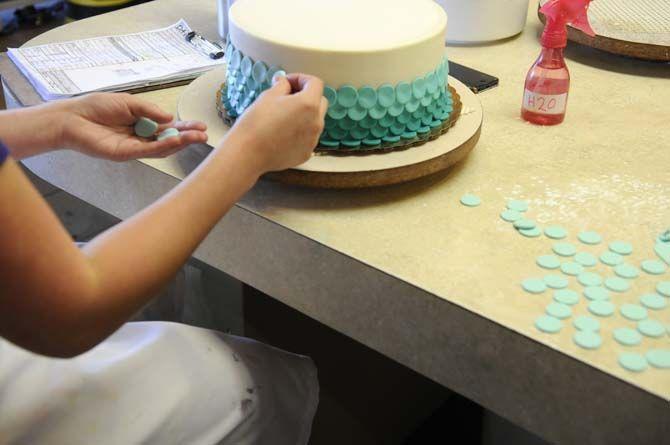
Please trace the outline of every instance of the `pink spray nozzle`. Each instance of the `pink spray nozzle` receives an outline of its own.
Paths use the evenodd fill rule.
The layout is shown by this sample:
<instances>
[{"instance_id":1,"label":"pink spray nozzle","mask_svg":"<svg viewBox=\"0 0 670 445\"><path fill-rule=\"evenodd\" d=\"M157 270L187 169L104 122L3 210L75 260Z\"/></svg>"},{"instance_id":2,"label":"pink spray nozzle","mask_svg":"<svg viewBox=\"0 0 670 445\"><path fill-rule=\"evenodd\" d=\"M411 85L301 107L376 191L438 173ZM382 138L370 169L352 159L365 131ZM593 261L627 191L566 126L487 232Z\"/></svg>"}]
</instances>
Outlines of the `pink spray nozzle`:
<instances>
[{"instance_id":1,"label":"pink spray nozzle","mask_svg":"<svg viewBox=\"0 0 670 445\"><path fill-rule=\"evenodd\" d=\"M587 10L591 0L549 0L541 7L540 12L545 15L546 19L545 29L542 35L542 46L549 48L556 48L565 47L567 42L567 32L566 25L570 24L572 26L591 36L596 36L588 21Z\"/></svg>"}]
</instances>

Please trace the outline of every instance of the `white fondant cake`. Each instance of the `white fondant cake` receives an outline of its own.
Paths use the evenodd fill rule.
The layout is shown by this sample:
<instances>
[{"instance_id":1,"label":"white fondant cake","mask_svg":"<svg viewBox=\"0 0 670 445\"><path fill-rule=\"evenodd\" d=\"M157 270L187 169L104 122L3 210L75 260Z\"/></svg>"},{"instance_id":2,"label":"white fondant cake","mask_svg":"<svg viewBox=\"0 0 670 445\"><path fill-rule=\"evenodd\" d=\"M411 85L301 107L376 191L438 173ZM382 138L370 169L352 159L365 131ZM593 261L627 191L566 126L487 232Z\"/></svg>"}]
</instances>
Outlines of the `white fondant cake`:
<instances>
[{"instance_id":1,"label":"white fondant cake","mask_svg":"<svg viewBox=\"0 0 670 445\"><path fill-rule=\"evenodd\" d=\"M237 0L229 10L230 30L226 52L227 71L226 80L217 96L218 106L224 119L230 122L243 113L264 90L270 87L273 74L279 71L304 73L320 77L325 82L324 95L329 103L324 129L317 150L340 152L386 150L409 148L440 136L454 123L458 113L447 85L448 67L444 45L446 35L447 17L443 9L432 0Z\"/></svg>"},{"instance_id":2,"label":"white fondant cake","mask_svg":"<svg viewBox=\"0 0 670 445\"><path fill-rule=\"evenodd\" d=\"M433 70L440 64L445 54L447 16L443 9L432 0L238 0L230 9L230 40L237 49L253 59L281 67L288 71L308 73L320 77L326 85L336 88L348 84L357 88L367 85L377 88L381 84L412 80Z\"/></svg>"}]
</instances>

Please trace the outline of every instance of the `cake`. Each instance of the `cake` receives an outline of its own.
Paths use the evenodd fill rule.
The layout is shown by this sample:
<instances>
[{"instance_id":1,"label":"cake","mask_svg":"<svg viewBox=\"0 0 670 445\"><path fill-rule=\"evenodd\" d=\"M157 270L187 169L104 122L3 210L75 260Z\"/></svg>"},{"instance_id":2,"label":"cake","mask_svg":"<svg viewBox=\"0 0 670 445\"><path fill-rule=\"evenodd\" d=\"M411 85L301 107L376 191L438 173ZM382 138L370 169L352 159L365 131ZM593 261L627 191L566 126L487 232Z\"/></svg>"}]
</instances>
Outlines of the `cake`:
<instances>
[{"instance_id":1,"label":"cake","mask_svg":"<svg viewBox=\"0 0 670 445\"><path fill-rule=\"evenodd\" d=\"M325 82L324 95L329 103L324 130L316 150L332 153L372 152L408 148L438 137L449 129L459 115L458 98L448 86L448 65L444 45L446 35L447 17L443 9L431 0L237 0L229 10L229 34L225 56L227 64L226 78L217 95L217 106L223 119L230 124L245 111L264 90L270 87L275 72L302 72L320 77Z\"/></svg>"}]
</instances>

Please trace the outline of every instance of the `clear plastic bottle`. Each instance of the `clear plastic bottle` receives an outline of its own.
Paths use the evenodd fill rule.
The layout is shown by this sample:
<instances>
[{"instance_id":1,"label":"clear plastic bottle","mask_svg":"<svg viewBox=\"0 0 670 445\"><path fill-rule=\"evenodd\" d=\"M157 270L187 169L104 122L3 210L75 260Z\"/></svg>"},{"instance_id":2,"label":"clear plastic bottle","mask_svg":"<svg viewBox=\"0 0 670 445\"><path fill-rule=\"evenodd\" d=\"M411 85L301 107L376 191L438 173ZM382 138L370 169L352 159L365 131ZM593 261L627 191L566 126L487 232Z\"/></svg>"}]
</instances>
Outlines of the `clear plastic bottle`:
<instances>
[{"instance_id":1,"label":"clear plastic bottle","mask_svg":"<svg viewBox=\"0 0 670 445\"><path fill-rule=\"evenodd\" d=\"M555 125L563 122L566 110L570 79L569 73L563 57L563 48L543 48L541 54L528 72L525 83L522 110L522 118L530 122L541 125Z\"/></svg>"}]
</instances>

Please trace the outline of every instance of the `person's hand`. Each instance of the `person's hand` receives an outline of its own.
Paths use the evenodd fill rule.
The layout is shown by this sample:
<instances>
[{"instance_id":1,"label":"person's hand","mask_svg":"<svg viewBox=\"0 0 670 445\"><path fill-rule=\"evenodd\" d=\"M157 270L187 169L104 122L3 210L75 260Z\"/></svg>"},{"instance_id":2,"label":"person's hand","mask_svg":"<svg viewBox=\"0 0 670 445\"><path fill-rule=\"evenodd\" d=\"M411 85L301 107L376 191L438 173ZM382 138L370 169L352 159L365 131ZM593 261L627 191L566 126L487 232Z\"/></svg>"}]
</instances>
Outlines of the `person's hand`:
<instances>
[{"instance_id":1,"label":"person's hand","mask_svg":"<svg viewBox=\"0 0 670 445\"><path fill-rule=\"evenodd\" d=\"M58 106L62 112L61 144L65 147L74 149L88 155L118 161L140 158L168 156L180 150L189 144L206 142L206 126L203 122L189 121L174 121L173 116L153 104L126 93L96 93L61 102ZM134 136L134 123L142 116L153 120L159 124L159 132L171 126L179 130L179 136L167 138L161 141L157 141Z\"/></svg>"},{"instance_id":2,"label":"person's hand","mask_svg":"<svg viewBox=\"0 0 670 445\"><path fill-rule=\"evenodd\" d=\"M271 171L277 171L296 166L308 160L317 144L323 129L328 103L323 94L324 83L316 77L300 74L292 74L286 77L279 78L272 87L259 96L255 103L242 114L227 136L225 146L230 141L239 141L238 147L247 155L246 161L254 164L259 175Z\"/></svg>"}]
</instances>

